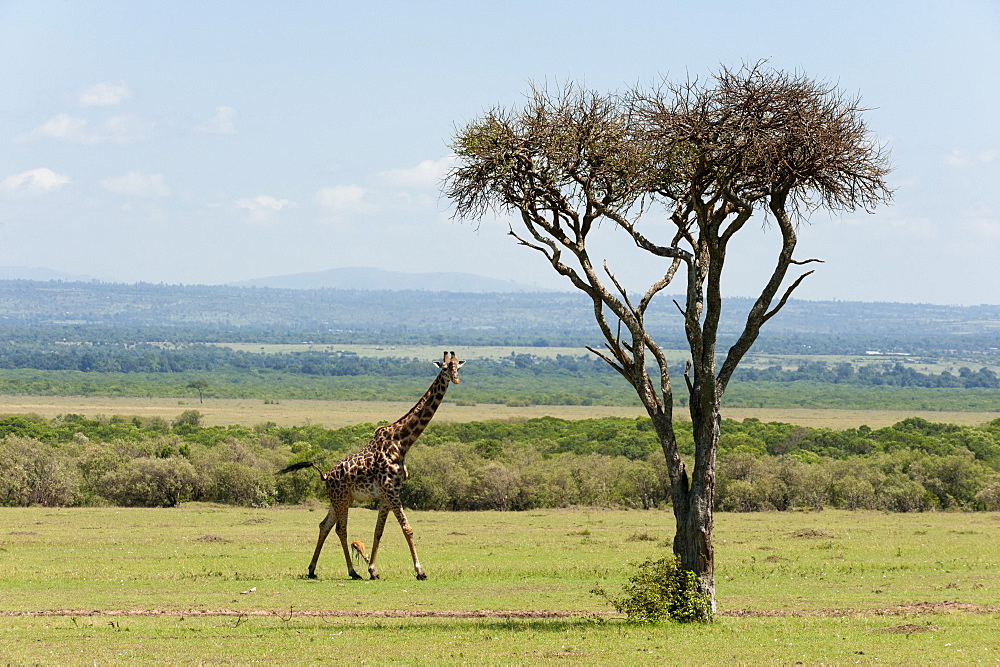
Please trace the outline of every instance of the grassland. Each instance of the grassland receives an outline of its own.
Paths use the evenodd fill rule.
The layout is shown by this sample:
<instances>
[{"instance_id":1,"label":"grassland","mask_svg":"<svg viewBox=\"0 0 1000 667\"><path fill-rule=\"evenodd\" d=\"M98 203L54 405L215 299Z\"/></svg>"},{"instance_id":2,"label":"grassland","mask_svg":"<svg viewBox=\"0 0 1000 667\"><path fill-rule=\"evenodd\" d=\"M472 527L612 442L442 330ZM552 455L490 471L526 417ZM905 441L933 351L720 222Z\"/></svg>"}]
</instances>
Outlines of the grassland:
<instances>
[{"instance_id":1,"label":"grassland","mask_svg":"<svg viewBox=\"0 0 1000 667\"><path fill-rule=\"evenodd\" d=\"M271 422L284 426L312 423L331 428L396 419L411 407L412 403L388 401L354 401L230 399L207 399L202 403L195 399L120 397L46 396L0 395L0 415L32 413L48 418L66 414L79 414L89 417L120 415L156 416L170 421L186 410L197 410L203 414L202 423L208 426L237 424L250 425ZM965 425L981 425L1000 416L998 412L959 412L920 410L852 410L801 408L733 408L724 410L724 417L739 420L752 417L765 421L777 421L810 427L841 429L866 425L873 428L889 426L909 417L921 417L929 421ZM510 406L499 404L460 405L446 400L435 417L435 422L452 422L520 420L545 416L573 419L598 418L608 416L644 416L643 408L623 406ZM687 415L681 410L677 415L683 419Z\"/></svg>"},{"instance_id":2,"label":"grassland","mask_svg":"<svg viewBox=\"0 0 1000 667\"><path fill-rule=\"evenodd\" d=\"M0 660L13 663L154 662L284 662L527 663L566 661L583 663L862 662L920 663L993 662L999 660L1000 515L943 513L893 515L828 511L716 515L717 583L721 618L712 626L637 626L626 623L588 590L598 584L613 590L626 580L630 561L663 555L673 517L666 511L555 510L518 513L410 512L428 581L416 582L399 528L389 526L380 560L381 582L349 581L336 543L328 544L319 565L319 581L303 577L324 507L314 506L257 510L189 504L172 510L0 508ZM351 538L368 539L374 519L372 510L353 509Z\"/></svg>"},{"instance_id":3,"label":"grassland","mask_svg":"<svg viewBox=\"0 0 1000 667\"><path fill-rule=\"evenodd\" d=\"M337 351L351 353L362 357L385 358L414 358L428 361L439 360L443 351L442 346L422 345L327 344L316 344L305 342L298 344L219 343L215 345L241 351L275 354L301 352L324 351L330 352ZM459 348L459 356L465 359L500 359L515 354L528 354L539 357L554 358L559 355L580 356L589 354L585 348L549 346L543 347L521 346L470 346L466 345ZM681 351L676 351L676 358L681 359Z\"/></svg>"},{"instance_id":4,"label":"grassland","mask_svg":"<svg viewBox=\"0 0 1000 667\"><path fill-rule=\"evenodd\" d=\"M838 363L849 363L855 366L892 362L900 362L922 373L956 372L962 365L976 368L985 367L1000 373L1000 357L993 355L971 354L945 357L901 356L878 354L779 354L759 353L751 351L743 362L743 366L759 368L779 366L785 369L794 369L804 363L823 362L831 366ZM441 357L442 347L430 345L316 344L304 342L295 344L221 343L216 345L241 351L273 354L322 351L337 351L375 358L413 358L430 361ZM549 346L542 347L524 346L461 346L460 356L469 359L501 359L516 354L526 354L543 358L590 356L584 347L577 346L571 347ZM683 363L690 355L689 350L664 350L671 364Z\"/></svg>"}]
</instances>

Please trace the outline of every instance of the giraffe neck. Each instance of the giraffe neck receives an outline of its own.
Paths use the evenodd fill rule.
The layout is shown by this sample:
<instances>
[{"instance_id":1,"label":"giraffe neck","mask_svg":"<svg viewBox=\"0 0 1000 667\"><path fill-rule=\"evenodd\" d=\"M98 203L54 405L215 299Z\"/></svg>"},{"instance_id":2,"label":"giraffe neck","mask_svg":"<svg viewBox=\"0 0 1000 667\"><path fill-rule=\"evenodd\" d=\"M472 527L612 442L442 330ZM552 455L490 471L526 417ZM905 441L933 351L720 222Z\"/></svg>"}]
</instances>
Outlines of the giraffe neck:
<instances>
[{"instance_id":1,"label":"giraffe neck","mask_svg":"<svg viewBox=\"0 0 1000 667\"><path fill-rule=\"evenodd\" d=\"M442 370L437 376L429 388L408 413L395 422L392 426L394 433L394 439L401 448L404 454L416 440L430 422L441 403L450 383L450 379L446 370Z\"/></svg>"}]
</instances>

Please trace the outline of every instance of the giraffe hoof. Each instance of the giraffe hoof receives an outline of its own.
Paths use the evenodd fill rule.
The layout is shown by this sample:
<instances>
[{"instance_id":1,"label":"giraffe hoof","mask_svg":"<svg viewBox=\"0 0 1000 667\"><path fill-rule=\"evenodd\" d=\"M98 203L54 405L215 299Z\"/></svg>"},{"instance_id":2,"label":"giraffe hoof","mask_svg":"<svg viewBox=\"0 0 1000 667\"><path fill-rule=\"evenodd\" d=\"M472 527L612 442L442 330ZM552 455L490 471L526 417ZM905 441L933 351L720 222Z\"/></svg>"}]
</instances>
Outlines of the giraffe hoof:
<instances>
[{"instance_id":1,"label":"giraffe hoof","mask_svg":"<svg viewBox=\"0 0 1000 667\"><path fill-rule=\"evenodd\" d=\"M380 578L378 574L374 573L370 573L370 579L373 580L377 580Z\"/></svg>"},{"instance_id":2,"label":"giraffe hoof","mask_svg":"<svg viewBox=\"0 0 1000 667\"><path fill-rule=\"evenodd\" d=\"M427 579L427 575L425 573L421 572L416 575L417 580L425 580Z\"/></svg>"},{"instance_id":3,"label":"giraffe hoof","mask_svg":"<svg viewBox=\"0 0 1000 667\"><path fill-rule=\"evenodd\" d=\"M360 580L362 579L361 575L360 575L355 572L349 572L351 579L356 580Z\"/></svg>"},{"instance_id":4,"label":"giraffe hoof","mask_svg":"<svg viewBox=\"0 0 1000 667\"><path fill-rule=\"evenodd\" d=\"M318 576L311 572L308 574L308 578L311 579L316 579L318 578Z\"/></svg>"}]
</instances>

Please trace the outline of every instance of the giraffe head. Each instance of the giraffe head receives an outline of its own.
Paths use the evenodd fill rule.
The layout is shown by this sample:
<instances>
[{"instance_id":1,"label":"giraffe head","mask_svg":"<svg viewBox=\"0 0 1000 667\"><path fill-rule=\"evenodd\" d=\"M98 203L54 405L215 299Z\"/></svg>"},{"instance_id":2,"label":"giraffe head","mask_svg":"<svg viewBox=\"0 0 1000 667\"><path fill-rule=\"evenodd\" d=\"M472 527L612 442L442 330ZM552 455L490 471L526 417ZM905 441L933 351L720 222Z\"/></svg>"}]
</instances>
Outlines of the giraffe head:
<instances>
[{"instance_id":1,"label":"giraffe head","mask_svg":"<svg viewBox=\"0 0 1000 667\"><path fill-rule=\"evenodd\" d=\"M444 357L442 362L433 362L436 366L449 376L450 381L456 384L460 383L458 369L466 362L463 360L459 360L453 350L448 357L450 352L444 352Z\"/></svg>"}]
</instances>

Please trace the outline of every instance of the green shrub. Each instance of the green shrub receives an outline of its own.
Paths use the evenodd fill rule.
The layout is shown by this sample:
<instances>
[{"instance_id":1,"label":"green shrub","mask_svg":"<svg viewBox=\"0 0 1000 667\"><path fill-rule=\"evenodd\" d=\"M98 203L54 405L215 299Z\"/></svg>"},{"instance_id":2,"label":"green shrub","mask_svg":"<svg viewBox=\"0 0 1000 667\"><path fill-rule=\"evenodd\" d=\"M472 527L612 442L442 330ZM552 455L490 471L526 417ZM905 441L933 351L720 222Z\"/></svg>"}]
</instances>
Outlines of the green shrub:
<instances>
[{"instance_id":1,"label":"green shrub","mask_svg":"<svg viewBox=\"0 0 1000 667\"><path fill-rule=\"evenodd\" d=\"M33 438L9 435L0 439L0 506L28 506L37 504L48 507L77 505L80 499L79 486L79 476L70 453L61 448L43 443Z\"/></svg>"},{"instance_id":2,"label":"green shrub","mask_svg":"<svg viewBox=\"0 0 1000 667\"><path fill-rule=\"evenodd\" d=\"M667 619L682 622L708 622L712 620L711 602L697 590L697 578L694 572L682 569L676 556L672 555L656 560L647 560L637 566L637 571L623 588L623 596L612 597L599 587L592 590L594 594L604 597L619 613L624 613L631 623L657 623Z\"/></svg>"},{"instance_id":3,"label":"green shrub","mask_svg":"<svg viewBox=\"0 0 1000 667\"><path fill-rule=\"evenodd\" d=\"M159 458L153 457L141 457L130 460L127 464L104 475L101 480L102 495L111 502L120 506L133 507L174 507L187 497L198 483L198 474L190 462L182 457Z\"/></svg>"}]
</instances>

